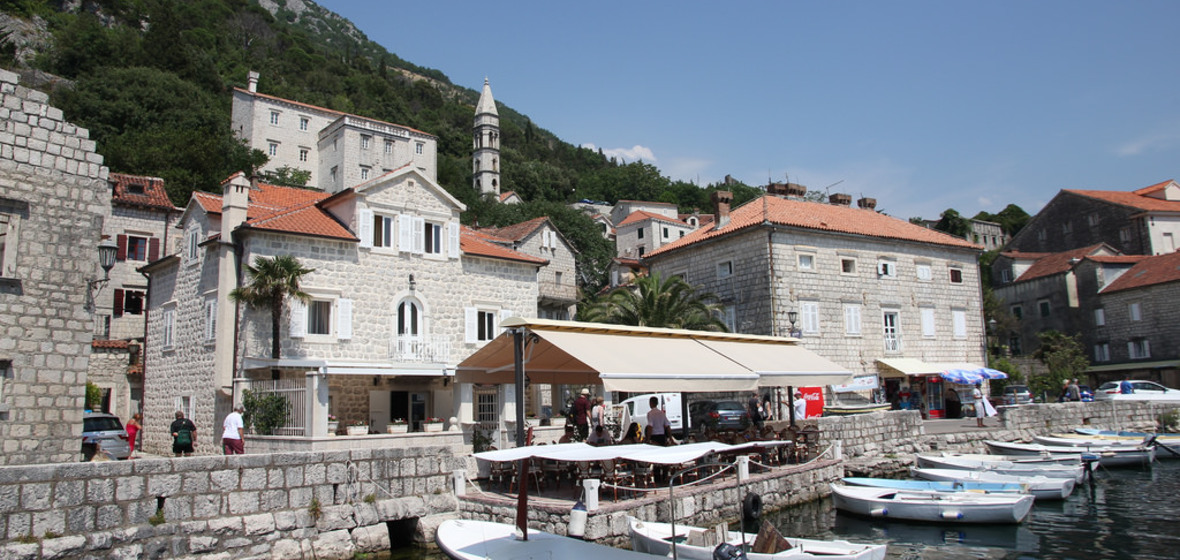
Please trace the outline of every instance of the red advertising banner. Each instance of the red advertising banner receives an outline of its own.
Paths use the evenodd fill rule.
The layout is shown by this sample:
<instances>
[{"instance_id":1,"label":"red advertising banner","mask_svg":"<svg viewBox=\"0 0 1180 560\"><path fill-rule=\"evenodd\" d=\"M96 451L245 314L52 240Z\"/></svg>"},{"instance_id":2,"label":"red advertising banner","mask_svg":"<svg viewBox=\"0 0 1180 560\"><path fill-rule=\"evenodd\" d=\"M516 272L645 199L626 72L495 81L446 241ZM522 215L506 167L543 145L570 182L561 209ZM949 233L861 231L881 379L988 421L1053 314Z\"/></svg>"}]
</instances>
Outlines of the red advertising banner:
<instances>
[{"instance_id":1,"label":"red advertising banner","mask_svg":"<svg viewBox=\"0 0 1180 560\"><path fill-rule=\"evenodd\" d=\"M803 387L796 389L803 393L803 399L807 401L807 406L806 410L807 418L817 418L823 415L824 404L823 387Z\"/></svg>"}]
</instances>

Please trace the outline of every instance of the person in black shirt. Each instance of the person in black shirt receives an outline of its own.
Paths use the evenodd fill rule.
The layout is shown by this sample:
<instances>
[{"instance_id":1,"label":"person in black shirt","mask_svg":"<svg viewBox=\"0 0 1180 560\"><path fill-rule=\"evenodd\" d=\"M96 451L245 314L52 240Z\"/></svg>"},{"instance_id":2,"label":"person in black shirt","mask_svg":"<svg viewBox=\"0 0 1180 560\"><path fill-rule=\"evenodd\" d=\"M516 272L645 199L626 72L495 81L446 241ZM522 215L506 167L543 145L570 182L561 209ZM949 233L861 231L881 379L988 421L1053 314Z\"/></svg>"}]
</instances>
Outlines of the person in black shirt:
<instances>
[{"instance_id":1,"label":"person in black shirt","mask_svg":"<svg viewBox=\"0 0 1180 560\"><path fill-rule=\"evenodd\" d=\"M176 419L171 425L170 429L173 439L173 451L176 456L191 456L196 442L196 428L194 423L190 420L186 418L183 412L177 411L175 414Z\"/></svg>"}]
</instances>

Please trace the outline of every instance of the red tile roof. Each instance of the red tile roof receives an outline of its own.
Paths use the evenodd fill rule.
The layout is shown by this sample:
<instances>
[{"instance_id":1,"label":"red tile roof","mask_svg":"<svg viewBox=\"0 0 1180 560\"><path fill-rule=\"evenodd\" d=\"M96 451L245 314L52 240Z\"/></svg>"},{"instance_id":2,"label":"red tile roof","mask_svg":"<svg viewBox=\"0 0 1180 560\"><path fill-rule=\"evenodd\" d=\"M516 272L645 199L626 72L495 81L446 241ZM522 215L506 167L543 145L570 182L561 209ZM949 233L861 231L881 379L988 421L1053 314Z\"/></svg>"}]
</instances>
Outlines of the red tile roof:
<instances>
[{"instance_id":1,"label":"red tile roof","mask_svg":"<svg viewBox=\"0 0 1180 560\"><path fill-rule=\"evenodd\" d=\"M1180 281L1180 251L1162 255L1145 257L1100 292L1103 294L1161 284Z\"/></svg>"},{"instance_id":2,"label":"red tile roof","mask_svg":"<svg viewBox=\"0 0 1180 560\"><path fill-rule=\"evenodd\" d=\"M130 345L128 340L95 339L92 342L92 348L119 349L127 349Z\"/></svg>"},{"instance_id":3,"label":"red tile roof","mask_svg":"<svg viewBox=\"0 0 1180 560\"><path fill-rule=\"evenodd\" d=\"M513 196L519 196L513 191L507 191L499 194L499 200L502 202Z\"/></svg>"},{"instance_id":4,"label":"red tile roof","mask_svg":"<svg viewBox=\"0 0 1180 560\"><path fill-rule=\"evenodd\" d=\"M1170 181L1131 192L1119 191L1082 190L1071 190L1067 189L1063 191L1069 193L1110 203L1146 212L1180 212L1180 201L1164 200L1144 195L1160 190Z\"/></svg>"},{"instance_id":5,"label":"red tile roof","mask_svg":"<svg viewBox=\"0 0 1180 560\"><path fill-rule=\"evenodd\" d=\"M679 220L666 217L662 215L642 210L638 210L631 213L620 223L615 227L619 227L647 220L652 220L661 221L684 226L687 226L687 224Z\"/></svg>"},{"instance_id":6,"label":"red tile roof","mask_svg":"<svg viewBox=\"0 0 1180 560\"><path fill-rule=\"evenodd\" d=\"M162 179L153 177L138 176L111 172L108 179L113 185L112 202L126 205L180 211L172 203L168 196Z\"/></svg>"},{"instance_id":7,"label":"red tile roof","mask_svg":"<svg viewBox=\"0 0 1180 560\"><path fill-rule=\"evenodd\" d=\"M1019 282L1029 281L1068 271L1081 259L1092 256L1104 249L1111 250L1104 243L1058 253L1051 253L1038 259L1023 273L1014 281Z\"/></svg>"},{"instance_id":8,"label":"red tile roof","mask_svg":"<svg viewBox=\"0 0 1180 560\"><path fill-rule=\"evenodd\" d=\"M920 226L870 210L813 202L783 199L776 196L767 195L751 201L731 211L729 223L720 228L702 227L669 244L649 253L647 257L659 255L706 240L715 238L767 223L777 225L879 238L934 244L982 251L983 247L960 238Z\"/></svg>"},{"instance_id":9,"label":"red tile roof","mask_svg":"<svg viewBox=\"0 0 1180 560\"><path fill-rule=\"evenodd\" d=\"M1147 196L1163 190L1176 181L1170 179L1132 192L1135 194L1143 196Z\"/></svg>"},{"instance_id":10,"label":"red tile roof","mask_svg":"<svg viewBox=\"0 0 1180 560\"><path fill-rule=\"evenodd\" d=\"M487 236L464 225L461 230L460 247L462 252L470 255L516 261L540 265L547 265L549 261L512 250L490 241Z\"/></svg>"},{"instance_id":11,"label":"red tile roof","mask_svg":"<svg viewBox=\"0 0 1180 560\"><path fill-rule=\"evenodd\" d=\"M499 228L484 228L484 231L501 238L512 241L519 241L530 235L543 225L548 219L546 215L523 222Z\"/></svg>"}]
</instances>

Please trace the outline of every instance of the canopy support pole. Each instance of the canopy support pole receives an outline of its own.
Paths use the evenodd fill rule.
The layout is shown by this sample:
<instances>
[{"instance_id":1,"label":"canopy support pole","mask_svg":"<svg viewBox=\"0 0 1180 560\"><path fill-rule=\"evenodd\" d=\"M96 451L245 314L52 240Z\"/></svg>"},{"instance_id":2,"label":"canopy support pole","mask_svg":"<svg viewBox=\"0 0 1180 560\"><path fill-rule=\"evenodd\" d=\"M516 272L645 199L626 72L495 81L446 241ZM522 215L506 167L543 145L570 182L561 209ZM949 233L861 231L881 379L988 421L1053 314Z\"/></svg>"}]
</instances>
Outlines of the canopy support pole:
<instances>
[{"instance_id":1,"label":"canopy support pole","mask_svg":"<svg viewBox=\"0 0 1180 560\"><path fill-rule=\"evenodd\" d=\"M516 438L517 448L527 444L525 432L524 387L525 381L523 359L524 328L512 328L515 369L515 394ZM522 540L528 541L527 504L528 476L530 459L524 458L519 461L517 473L518 485L518 496L516 518L516 524L520 531Z\"/></svg>"}]
</instances>

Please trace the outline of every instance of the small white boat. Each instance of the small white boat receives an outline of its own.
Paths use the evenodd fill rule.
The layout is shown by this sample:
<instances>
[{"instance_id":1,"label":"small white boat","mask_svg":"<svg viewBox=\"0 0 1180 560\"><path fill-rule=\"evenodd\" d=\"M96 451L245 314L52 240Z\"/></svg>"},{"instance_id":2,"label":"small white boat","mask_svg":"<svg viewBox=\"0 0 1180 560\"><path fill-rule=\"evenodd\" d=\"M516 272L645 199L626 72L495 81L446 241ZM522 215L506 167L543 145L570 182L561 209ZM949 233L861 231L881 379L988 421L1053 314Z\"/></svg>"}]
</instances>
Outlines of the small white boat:
<instances>
[{"instance_id":1,"label":"small white boat","mask_svg":"<svg viewBox=\"0 0 1180 560\"><path fill-rule=\"evenodd\" d=\"M1032 494L1037 500L1061 500L1067 498L1072 492L1076 486L1076 481L1072 478L1055 478L1043 476L1025 476L1002 474L990 471L978 471L955 469L919 468L915 467L910 469L912 475L921 480L951 482L966 485L970 483L982 483L1009 484L1023 488L1025 493Z\"/></svg>"},{"instance_id":2,"label":"small white boat","mask_svg":"<svg viewBox=\"0 0 1180 560\"><path fill-rule=\"evenodd\" d=\"M1080 454L1075 464L1063 464L1032 458L1025 460L1009 460L998 456L978 455L965 456L947 455L930 455L918 454L915 461L918 467L993 472L1003 474L1026 476L1035 476L1039 475L1054 478L1073 478L1077 484L1083 482L1086 472L1086 467L1080 463Z\"/></svg>"},{"instance_id":3,"label":"small white boat","mask_svg":"<svg viewBox=\"0 0 1180 560\"><path fill-rule=\"evenodd\" d=\"M898 490L908 490L954 492L1007 493L1023 494L1028 493L1027 488L1021 484L1002 482L987 482L962 479L937 480L929 479L918 480L860 477L845 477L840 480L847 486L864 486L880 488L890 488Z\"/></svg>"},{"instance_id":4,"label":"small white boat","mask_svg":"<svg viewBox=\"0 0 1180 560\"><path fill-rule=\"evenodd\" d=\"M1070 446L1050 446L1039 444L1034 444L986 440L984 442L991 451L1002 454L1038 456L1043 455L1075 455L1081 453L1083 460L1092 458L1105 467L1115 467L1149 465L1155 458L1155 448L1139 445L1110 445L1088 449Z\"/></svg>"},{"instance_id":5,"label":"small white boat","mask_svg":"<svg viewBox=\"0 0 1180 560\"><path fill-rule=\"evenodd\" d=\"M689 560L712 560L714 547L687 544L692 534L707 532L711 530L677 524L674 539L671 523L641 521L633 516L628 516L632 550L664 557L672 557L672 541L676 540L676 557ZM853 543L841 540L820 540L791 538L785 540L791 544L790 548L774 554L763 554L746 551L746 557L750 560L800 560L821 558L832 560L884 560L887 549L886 545ZM725 542L745 551L742 545L753 545L756 534L727 531Z\"/></svg>"},{"instance_id":6,"label":"small white boat","mask_svg":"<svg viewBox=\"0 0 1180 560\"><path fill-rule=\"evenodd\" d=\"M652 560L650 555L529 529L527 541L517 538L519 531L515 525L494 522L465 520L446 520L437 528L436 541L442 551L453 560L489 560L584 558L592 558L596 560Z\"/></svg>"},{"instance_id":7,"label":"small white boat","mask_svg":"<svg viewBox=\"0 0 1180 560\"><path fill-rule=\"evenodd\" d=\"M1076 433L1054 434L1050 436L1038 436L1033 438L1039 443L1047 445L1070 446L1091 446L1117 444L1124 445L1152 445L1157 447L1155 459L1169 459L1180 458L1180 435L1174 434L1157 434L1138 432L1110 432L1095 430L1088 430L1093 433L1083 433L1084 429L1077 429Z\"/></svg>"},{"instance_id":8,"label":"small white boat","mask_svg":"<svg viewBox=\"0 0 1180 560\"><path fill-rule=\"evenodd\" d=\"M839 510L868 517L951 523L1021 523L1027 516L1035 499L1027 494L983 494L967 492L939 492L905 491L884 488L854 487L831 484L833 504Z\"/></svg>"}]
</instances>

